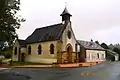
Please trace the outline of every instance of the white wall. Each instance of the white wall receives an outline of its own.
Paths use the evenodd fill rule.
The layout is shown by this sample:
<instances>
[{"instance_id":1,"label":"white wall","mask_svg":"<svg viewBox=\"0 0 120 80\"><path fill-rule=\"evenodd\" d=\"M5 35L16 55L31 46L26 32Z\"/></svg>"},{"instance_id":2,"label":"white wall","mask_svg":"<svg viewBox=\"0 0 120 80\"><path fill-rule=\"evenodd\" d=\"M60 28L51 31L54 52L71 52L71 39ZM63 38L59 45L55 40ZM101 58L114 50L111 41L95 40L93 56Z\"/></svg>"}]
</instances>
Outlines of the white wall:
<instances>
[{"instance_id":1,"label":"white wall","mask_svg":"<svg viewBox=\"0 0 120 80\"><path fill-rule=\"evenodd\" d=\"M119 55L115 55L115 61L118 61L119 59Z\"/></svg>"},{"instance_id":2,"label":"white wall","mask_svg":"<svg viewBox=\"0 0 120 80\"><path fill-rule=\"evenodd\" d=\"M75 52L75 48L76 40L74 33L71 26L71 25L70 21L67 26L62 35L62 39L63 43L62 47L62 51L66 51L66 48L67 44L71 44L73 48L73 52ZM71 39L68 39L67 33L69 29L70 32L71 30Z\"/></svg>"},{"instance_id":3,"label":"white wall","mask_svg":"<svg viewBox=\"0 0 120 80\"><path fill-rule=\"evenodd\" d=\"M106 60L105 57L105 51L93 50L86 50L86 62L90 62L101 61L105 61ZM98 55L99 53L99 57L98 59Z\"/></svg>"}]
</instances>

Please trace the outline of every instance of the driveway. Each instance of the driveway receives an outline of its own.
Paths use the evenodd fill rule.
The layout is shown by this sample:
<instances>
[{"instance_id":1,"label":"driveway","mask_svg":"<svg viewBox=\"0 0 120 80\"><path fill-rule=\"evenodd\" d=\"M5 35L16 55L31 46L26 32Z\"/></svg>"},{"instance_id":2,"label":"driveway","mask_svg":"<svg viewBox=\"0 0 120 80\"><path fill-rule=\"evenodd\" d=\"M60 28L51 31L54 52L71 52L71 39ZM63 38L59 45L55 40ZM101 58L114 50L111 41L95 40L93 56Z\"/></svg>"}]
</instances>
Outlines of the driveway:
<instances>
[{"instance_id":1,"label":"driveway","mask_svg":"<svg viewBox=\"0 0 120 80\"><path fill-rule=\"evenodd\" d=\"M119 62L115 62L109 63L111 62L106 62L106 63L99 65L91 67L77 68L14 68L10 69L0 70L0 80L120 80L120 64Z\"/></svg>"}]
</instances>

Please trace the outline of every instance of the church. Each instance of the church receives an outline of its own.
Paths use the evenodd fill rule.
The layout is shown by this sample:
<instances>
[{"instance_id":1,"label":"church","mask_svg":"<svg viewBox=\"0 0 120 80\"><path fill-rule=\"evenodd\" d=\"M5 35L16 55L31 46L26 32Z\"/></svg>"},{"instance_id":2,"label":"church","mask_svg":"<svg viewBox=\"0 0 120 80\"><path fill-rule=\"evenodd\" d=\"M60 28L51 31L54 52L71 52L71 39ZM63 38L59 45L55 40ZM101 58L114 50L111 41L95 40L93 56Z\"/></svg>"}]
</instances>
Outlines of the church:
<instances>
[{"instance_id":1,"label":"church","mask_svg":"<svg viewBox=\"0 0 120 80\"><path fill-rule=\"evenodd\" d=\"M62 17L62 23L56 24L51 25L49 26L38 28L29 36L25 39L27 40L22 40L20 39L16 40L14 45L13 50L12 60L15 61L21 61L32 62L39 63L50 64L57 63L62 64L67 63L71 63L86 62L87 57L86 54L87 53L81 53L81 46L83 46L76 38L72 29L72 22L70 21L70 17L72 16L68 11L66 7L63 12L60 16ZM105 50L104 52L103 48L99 47L99 49L92 49L96 51L97 51L96 54L100 54L102 53L103 54L103 58L97 59L97 61L105 61ZM94 44L98 46L100 45ZM98 52L100 51L102 52L100 53ZM96 60L93 61L96 62ZM95 52L94 54L95 56ZM80 55L81 54L83 55ZM83 59L85 60L82 60Z\"/></svg>"}]
</instances>

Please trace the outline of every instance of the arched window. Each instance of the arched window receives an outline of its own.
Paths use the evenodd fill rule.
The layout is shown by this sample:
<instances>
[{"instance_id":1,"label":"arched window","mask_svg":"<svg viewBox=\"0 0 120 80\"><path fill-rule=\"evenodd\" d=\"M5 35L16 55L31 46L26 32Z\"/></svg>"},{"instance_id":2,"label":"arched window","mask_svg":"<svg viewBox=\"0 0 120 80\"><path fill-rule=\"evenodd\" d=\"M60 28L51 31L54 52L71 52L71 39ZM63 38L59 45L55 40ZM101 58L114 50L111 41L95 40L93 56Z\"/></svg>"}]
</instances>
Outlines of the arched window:
<instances>
[{"instance_id":1,"label":"arched window","mask_svg":"<svg viewBox=\"0 0 120 80\"><path fill-rule=\"evenodd\" d=\"M38 47L38 54L39 56L42 52L42 48L40 44Z\"/></svg>"},{"instance_id":2,"label":"arched window","mask_svg":"<svg viewBox=\"0 0 120 80\"><path fill-rule=\"evenodd\" d=\"M54 45L52 43L50 46L50 54L54 54Z\"/></svg>"},{"instance_id":3,"label":"arched window","mask_svg":"<svg viewBox=\"0 0 120 80\"><path fill-rule=\"evenodd\" d=\"M68 46L67 48L67 52L70 53L72 49L71 46Z\"/></svg>"},{"instance_id":4,"label":"arched window","mask_svg":"<svg viewBox=\"0 0 120 80\"><path fill-rule=\"evenodd\" d=\"M28 49L28 53L30 56L31 52L31 46L29 46Z\"/></svg>"},{"instance_id":5,"label":"arched window","mask_svg":"<svg viewBox=\"0 0 120 80\"><path fill-rule=\"evenodd\" d=\"M78 47L77 46L79 45L75 44L75 50L77 54L78 51Z\"/></svg>"},{"instance_id":6,"label":"arched window","mask_svg":"<svg viewBox=\"0 0 120 80\"><path fill-rule=\"evenodd\" d=\"M67 33L68 39L71 39L71 31L69 29Z\"/></svg>"},{"instance_id":7,"label":"arched window","mask_svg":"<svg viewBox=\"0 0 120 80\"><path fill-rule=\"evenodd\" d=\"M17 47L15 47L14 52L15 56L17 53Z\"/></svg>"}]
</instances>

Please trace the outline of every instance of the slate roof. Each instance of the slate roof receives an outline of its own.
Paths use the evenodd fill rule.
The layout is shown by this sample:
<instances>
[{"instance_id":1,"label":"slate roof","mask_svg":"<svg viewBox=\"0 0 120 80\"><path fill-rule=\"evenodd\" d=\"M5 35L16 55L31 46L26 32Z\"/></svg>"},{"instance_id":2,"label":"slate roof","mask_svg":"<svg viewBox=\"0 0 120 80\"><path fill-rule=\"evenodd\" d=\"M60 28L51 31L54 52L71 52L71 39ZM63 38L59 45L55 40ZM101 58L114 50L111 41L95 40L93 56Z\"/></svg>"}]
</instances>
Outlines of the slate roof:
<instances>
[{"instance_id":1,"label":"slate roof","mask_svg":"<svg viewBox=\"0 0 120 80\"><path fill-rule=\"evenodd\" d=\"M27 42L26 40L18 39L19 44L21 47L25 47Z\"/></svg>"},{"instance_id":2,"label":"slate roof","mask_svg":"<svg viewBox=\"0 0 120 80\"><path fill-rule=\"evenodd\" d=\"M85 49L89 49L98 50L105 50L105 49L101 47L101 46L94 42L90 41L77 40L78 44L82 45Z\"/></svg>"},{"instance_id":3,"label":"slate roof","mask_svg":"<svg viewBox=\"0 0 120 80\"><path fill-rule=\"evenodd\" d=\"M62 16L66 14L70 15L71 16L72 16L68 11L66 7L65 8L61 15L59 16Z\"/></svg>"},{"instance_id":4,"label":"slate roof","mask_svg":"<svg viewBox=\"0 0 120 80\"><path fill-rule=\"evenodd\" d=\"M111 54L112 55L117 55L118 57L118 53L115 52L109 49L106 49L107 53Z\"/></svg>"},{"instance_id":5,"label":"slate roof","mask_svg":"<svg viewBox=\"0 0 120 80\"><path fill-rule=\"evenodd\" d=\"M45 27L39 28L38 28L26 39L27 43L31 43L42 42L49 41L60 40L61 38L61 36L63 32L66 27L66 24L59 23L61 24L57 24Z\"/></svg>"}]
</instances>

